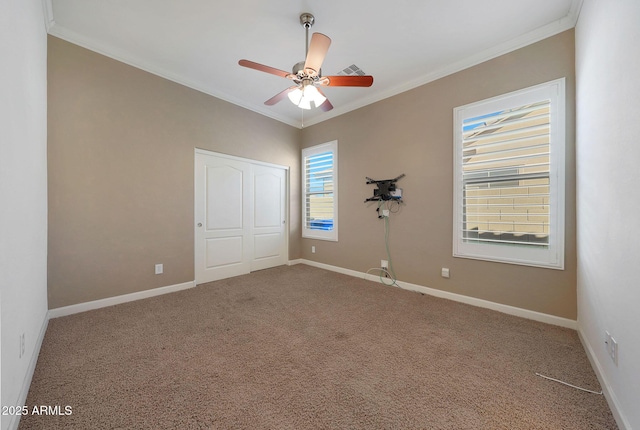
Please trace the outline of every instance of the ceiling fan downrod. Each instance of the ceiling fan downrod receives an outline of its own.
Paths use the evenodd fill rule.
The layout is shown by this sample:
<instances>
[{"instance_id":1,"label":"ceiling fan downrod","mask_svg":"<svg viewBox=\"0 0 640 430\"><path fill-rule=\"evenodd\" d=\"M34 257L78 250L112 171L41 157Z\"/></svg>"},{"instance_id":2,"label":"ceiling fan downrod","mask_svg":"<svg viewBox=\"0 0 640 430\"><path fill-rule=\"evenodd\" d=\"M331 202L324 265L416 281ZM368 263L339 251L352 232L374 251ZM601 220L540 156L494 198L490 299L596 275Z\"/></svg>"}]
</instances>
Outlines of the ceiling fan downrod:
<instances>
[{"instance_id":1,"label":"ceiling fan downrod","mask_svg":"<svg viewBox=\"0 0 640 430\"><path fill-rule=\"evenodd\" d=\"M322 76L321 67L331 43L331 38L321 33L314 33L309 40L309 29L313 26L315 19L311 13L301 13L300 18L300 23L305 30L306 35L305 42L305 59L295 64L292 69L292 73L251 61L243 59L238 62L240 66L249 68L291 80L295 84L265 101L265 105L272 106L288 97L296 105L304 109L310 109L315 106L326 112L334 108L319 87L370 87L373 82L373 76L346 76L342 75L330 76Z\"/></svg>"},{"instance_id":2,"label":"ceiling fan downrod","mask_svg":"<svg viewBox=\"0 0 640 430\"><path fill-rule=\"evenodd\" d=\"M314 25L315 19L313 15L309 13L302 13L300 16L300 23L305 29L305 59L308 54L309 38L309 29Z\"/></svg>"}]
</instances>

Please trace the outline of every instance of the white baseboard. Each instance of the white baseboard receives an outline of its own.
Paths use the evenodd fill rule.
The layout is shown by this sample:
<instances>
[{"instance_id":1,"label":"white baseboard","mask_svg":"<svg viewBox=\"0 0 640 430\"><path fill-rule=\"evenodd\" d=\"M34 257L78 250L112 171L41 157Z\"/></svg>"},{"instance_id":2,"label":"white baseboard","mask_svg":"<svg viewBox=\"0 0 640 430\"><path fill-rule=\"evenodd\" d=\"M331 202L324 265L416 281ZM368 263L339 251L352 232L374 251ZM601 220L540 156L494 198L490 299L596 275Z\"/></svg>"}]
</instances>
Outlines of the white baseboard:
<instances>
[{"instance_id":1,"label":"white baseboard","mask_svg":"<svg viewBox=\"0 0 640 430\"><path fill-rule=\"evenodd\" d=\"M287 263L288 266L294 266L292 265L302 264L302 263L307 260L300 259L297 259L293 260L289 260Z\"/></svg>"},{"instance_id":2,"label":"white baseboard","mask_svg":"<svg viewBox=\"0 0 640 430\"><path fill-rule=\"evenodd\" d=\"M418 292L437 297L451 300L479 307L485 308L520 317L545 323L572 329L577 330L577 322L573 320L529 310L524 309L458 294L396 280L396 283L400 288ZM383 283L378 276L326 264L303 259L298 259L295 264L304 264L372 281Z\"/></svg>"},{"instance_id":3,"label":"white baseboard","mask_svg":"<svg viewBox=\"0 0 640 430\"><path fill-rule=\"evenodd\" d=\"M67 306L49 310L49 319L65 316L87 311L115 305L147 298L170 293L179 291L195 287L195 281L190 281L184 283L147 290L108 298Z\"/></svg>"},{"instance_id":4,"label":"white baseboard","mask_svg":"<svg viewBox=\"0 0 640 430\"><path fill-rule=\"evenodd\" d=\"M604 395L620 430L631 430L631 426L621 412L617 398L610 386L600 363L591 345L578 325L578 335L583 347L600 383Z\"/></svg>"},{"instance_id":5,"label":"white baseboard","mask_svg":"<svg viewBox=\"0 0 640 430\"><path fill-rule=\"evenodd\" d=\"M16 405L25 405L37 363L42 344L45 336L49 321L48 314L45 314L42 323L40 331L30 358L29 363L18 399ZM13 430L17 430L20 422L20 415L12 415L11 419L9 423L8 429Z\"/></svg>"}]
</instances>

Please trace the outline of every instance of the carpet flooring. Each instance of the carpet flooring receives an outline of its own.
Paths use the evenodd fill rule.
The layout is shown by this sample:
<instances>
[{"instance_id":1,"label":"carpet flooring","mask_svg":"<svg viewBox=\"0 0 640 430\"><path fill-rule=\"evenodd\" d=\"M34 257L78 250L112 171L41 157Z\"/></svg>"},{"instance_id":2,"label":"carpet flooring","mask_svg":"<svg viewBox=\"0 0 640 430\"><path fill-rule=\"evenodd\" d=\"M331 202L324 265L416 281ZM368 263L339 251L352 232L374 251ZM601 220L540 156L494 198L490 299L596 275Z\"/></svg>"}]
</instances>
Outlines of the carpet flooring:
<instances>
[{"instance_id":1,"label":"carpet flooring","mask_svg":"<svg viewBox=\"0 0 640 430\"><path fill-rule=\"evenodd\" d=\"M536 372L597 392L601 389L575 331L399 289L303 265L279 267L198 286L188 290L50 320L26 403L28 407L51 406L50 414L28 414L21 419L19 429L590 429L617 429L616 424L604 396L585 392L536 376Z\"/></svg>"}]
</instances>

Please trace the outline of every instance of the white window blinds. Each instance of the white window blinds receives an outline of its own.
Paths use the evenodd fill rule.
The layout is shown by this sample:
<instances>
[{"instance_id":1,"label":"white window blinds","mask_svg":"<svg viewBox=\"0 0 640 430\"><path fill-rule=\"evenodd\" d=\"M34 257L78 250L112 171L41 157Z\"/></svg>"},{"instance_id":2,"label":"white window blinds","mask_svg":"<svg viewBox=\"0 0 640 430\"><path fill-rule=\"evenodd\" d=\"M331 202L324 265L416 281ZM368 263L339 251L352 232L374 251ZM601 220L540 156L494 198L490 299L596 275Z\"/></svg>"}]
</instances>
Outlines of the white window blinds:
<instances>
[{"instance_id":1,"label":"white window blinds","mask_svg":"<svg viewBox=\"0 0 640 430\"><path fill-rule=\"evenodd\" d=\"M303 211L303 237L331 240L337 240L337 143L336 141L304 149L302 155L303 183L304 195L302 213Z\"/></svg>"},{"instance_id":2,"label":"white window blinds","mask_svg":"<svg viewBox=\"0 0 640 430\"><path fill-rule=\"evenodd\" d=\"M563 268L564 240L564 153L565 149L564 104L564 79L551 82L454 109L454 135L455 139L454 166L454 256L556 268Z\"/></svg>"},{"instance_id":3,"label":"white window blinds","mask_svg":"<svg viewBox=\"0 0 640 430\"><path fill-rule=\"evenodd\" d=\"M523 246L545 247L549 245L549 175L550 111L549 100L463 120L461 125L463 153L462 168L464 189L462 228L464 241L493 242Z\"/></svg>"}]
</instances>

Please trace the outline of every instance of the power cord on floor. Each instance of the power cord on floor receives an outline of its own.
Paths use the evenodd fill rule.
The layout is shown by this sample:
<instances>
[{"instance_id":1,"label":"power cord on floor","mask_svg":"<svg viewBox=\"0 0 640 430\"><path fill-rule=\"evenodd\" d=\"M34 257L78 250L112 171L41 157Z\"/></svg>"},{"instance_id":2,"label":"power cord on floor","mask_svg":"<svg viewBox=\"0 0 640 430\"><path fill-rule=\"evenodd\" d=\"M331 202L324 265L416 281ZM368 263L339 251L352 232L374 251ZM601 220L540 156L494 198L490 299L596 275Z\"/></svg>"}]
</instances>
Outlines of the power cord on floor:
<instances>
[{"instance_id":1,"label":"power cord on floor","mask_svg":"<svg viewBox=\"0 0 640 430\"><path fill-rule=\"evenodd\" d=\"M380 280L381 283L388 286L392 286L399 287L399 286L396 281L395 276L393 276L390 272L383 268L369 268L365 274L365 278L371 271L378 271L380 272L379 276ZM393 282L387 283L384 279L389 279ZM383 274L387 276L383 277Z\"/></svg>"},{"instance_id":2,"label":"power cord on floor","mask_svg":"<svg viewBox=\"0 0 640 430\"><path fill-rule=\"evenodd\" d=\"M536 375L546 379L566 385L579 390L598 395L603 395L603 391L598 392L583 388L576 386L560 380L540 374L541 373L535 373Z\"/></svg>"}]
</instances>

